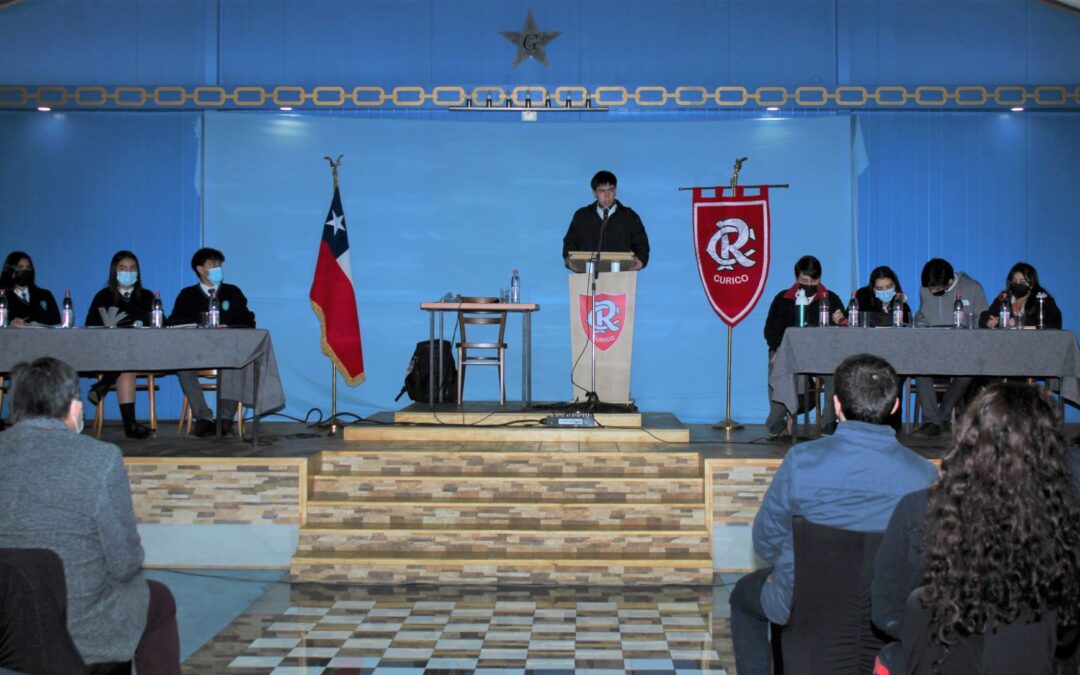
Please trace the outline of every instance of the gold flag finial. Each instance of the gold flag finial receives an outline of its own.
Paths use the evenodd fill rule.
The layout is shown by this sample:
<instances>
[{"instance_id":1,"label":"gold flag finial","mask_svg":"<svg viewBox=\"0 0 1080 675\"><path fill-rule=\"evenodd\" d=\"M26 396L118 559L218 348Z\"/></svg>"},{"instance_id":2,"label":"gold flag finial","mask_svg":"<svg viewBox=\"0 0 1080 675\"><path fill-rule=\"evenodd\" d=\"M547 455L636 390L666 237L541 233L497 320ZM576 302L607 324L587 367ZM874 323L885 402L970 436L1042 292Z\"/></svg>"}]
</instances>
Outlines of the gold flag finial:
<instances>
[{"instance_id":1,"label":"gold flag finial","mask_svg":"<svg viewBox=\"0 0 1080 675\"><path fill-rule=\"evenodd\" d=\"M742 157L735 160L733 172L730 182L730 186L734 192L737 186L739 173L743 164L749 158L745 157Z\"/></svg>"},{"instance_id":2,"label":"gold flag finial","mask_svg":"<svg viewBox=\"0 0 1080 675\"><path fill-rule=\"evenodd\" d=\"M342 164L343 155L339 155L335 161L329 156L323 156L329 163L332 169L334 189L338 189L339 185L338 180L338 167Z\"/></svg>"}]
</instances>

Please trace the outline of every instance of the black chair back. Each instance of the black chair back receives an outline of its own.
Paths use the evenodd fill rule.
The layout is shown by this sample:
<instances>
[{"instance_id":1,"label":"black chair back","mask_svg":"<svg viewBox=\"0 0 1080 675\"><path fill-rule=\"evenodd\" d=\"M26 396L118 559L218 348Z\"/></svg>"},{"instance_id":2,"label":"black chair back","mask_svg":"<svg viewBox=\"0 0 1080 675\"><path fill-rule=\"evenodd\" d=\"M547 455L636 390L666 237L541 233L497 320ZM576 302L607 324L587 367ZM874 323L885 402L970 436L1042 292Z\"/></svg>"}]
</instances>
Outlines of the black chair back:
<instances>
[{"instance_id":1,"label":"black chair back","mask_svg":"<svg viewBox=\"0 0 1080 675\"><path fill-rule=\"evenodd\" d=\"M872 673L875 656L884 644L882 637L871 624L870 589L875 557L883 533L849 531L816 524L796 516L793 521L795 573L794 597L789 621L780 634L784 675L859 675Z\"/></svg>"}]
</instances>

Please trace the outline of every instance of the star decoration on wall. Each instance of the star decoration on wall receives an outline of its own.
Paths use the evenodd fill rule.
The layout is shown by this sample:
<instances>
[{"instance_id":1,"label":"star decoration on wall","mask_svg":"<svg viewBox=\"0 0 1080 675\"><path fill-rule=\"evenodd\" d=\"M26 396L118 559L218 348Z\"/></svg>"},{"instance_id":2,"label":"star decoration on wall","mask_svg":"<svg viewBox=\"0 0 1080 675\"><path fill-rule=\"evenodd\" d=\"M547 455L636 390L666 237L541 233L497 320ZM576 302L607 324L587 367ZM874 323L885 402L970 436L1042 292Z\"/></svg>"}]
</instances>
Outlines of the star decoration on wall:
<instances>
[{"instance_id":1,"label":"star decoration on wall","mask_svg":"<svg viewBox=\"0 0 1080 675\"><path fill-rule=\"evenodd\" d=\"M515 67L527 58L533 58L550 68L550 65L546 57L545 46L559 36L562 32L540 32L530 7L522 32L500 32L501 35L517 47L516 55L511 67Z\"/></svg>"}]
</instances>

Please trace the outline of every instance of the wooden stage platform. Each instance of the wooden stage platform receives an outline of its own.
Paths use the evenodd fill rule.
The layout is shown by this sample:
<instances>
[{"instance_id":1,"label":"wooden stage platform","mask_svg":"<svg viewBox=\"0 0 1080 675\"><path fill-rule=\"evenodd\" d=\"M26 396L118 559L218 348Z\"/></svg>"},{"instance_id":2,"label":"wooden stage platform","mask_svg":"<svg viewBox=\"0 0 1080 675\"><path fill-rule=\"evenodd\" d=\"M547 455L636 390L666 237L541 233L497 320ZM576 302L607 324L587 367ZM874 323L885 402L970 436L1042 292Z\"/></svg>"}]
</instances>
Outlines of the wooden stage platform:
<instances>
[{"instance_id":1,"label":"wooden stage platform","mask_svg":"<svg viewBox=\"0 0 1080 675\"><path fill-rule=\"evenodd\" d=\"M231 437L202 439L178 436L175 425L163 421L157 437L142 441L124 440L118 427L107 426L103 438L121 446L130 477L136 513L151 565L289 567L295 580L349 583L686 585L711 584L714 573L750 569L755 564L748 546L749 528L764 492L789 445L786 440L771 441L760 424L727 434L705 425L682 425L672 416L641 414L642 429L619 426L623 419L611 419L577 437L562 436L559 429L515 428L519 423L480 411L456 413L458 424L446 423L455 415L439 413L435 425L406 409L410 424L396 424L389 413L330 437L325 430L292 423L264 423L259 448ZM932 458L939 457L947 439L901 438L904 443ZM686 441L666 441L664 430L680 430ZM505 436L506 428L537 435ZM619 434L646 431L648 440Z\"/></svg>"}]
</instances>

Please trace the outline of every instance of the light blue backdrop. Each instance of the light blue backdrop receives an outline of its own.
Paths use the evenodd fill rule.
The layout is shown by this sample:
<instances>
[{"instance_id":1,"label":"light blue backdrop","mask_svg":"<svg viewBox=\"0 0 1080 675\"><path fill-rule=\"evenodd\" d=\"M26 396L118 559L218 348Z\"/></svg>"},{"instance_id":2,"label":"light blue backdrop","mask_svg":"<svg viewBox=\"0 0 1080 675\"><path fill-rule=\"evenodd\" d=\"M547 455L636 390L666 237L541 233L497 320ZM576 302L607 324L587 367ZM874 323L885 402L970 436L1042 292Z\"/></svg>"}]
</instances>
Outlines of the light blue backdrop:
<instances>
[{"instance_id":1,"label":"light blue backdrop","mask_svg":"<svg viewBox=\"0 0 1080 675\"><path fill-rule=\"evenodd\" d=\"M506 286L513 267L522 269L523 297L543 306L534 323L534 400L562 400L571 396L566 275L561 263L561 240L573 211L592 200L588 185L594 171L609 168L619 176L619 198L642 215L650 235L653 257L639 279L632 394L646 411L672 411L688 422L714 421L722 416L726 331L705 300L692 255L689 194L677 187L726 183L734 157L750 156L740 178L743 184L791 182L791 189L773 191L773 265L765 295L756 310L735 330L734 415L757 422L766 414L764 320L770 298L792 282L791 265L800 254L813 253L823 260L826 280L846 289L854 271L853 172L854 121L848 117L667 123L597 123L521 124L372 120L274 114L207 113L204 131L205 242L226 252L226 279L244 288L262 326L272 330L291 414L329 405L330 362L318 352L318 325L307 299L323 221L331 195L331 175L323 156L344 154L340 185L348 222L368 381L355 389L339 388L339 409L365 414L393 407L414 343L427 336L427 318L416 305L446 293L487 294ZM491 400L498 395L494 372L470 375L466 398ZM519 323L510 325L511 346L508 391L519 393Z\"/></svg>"}]
</instances>

